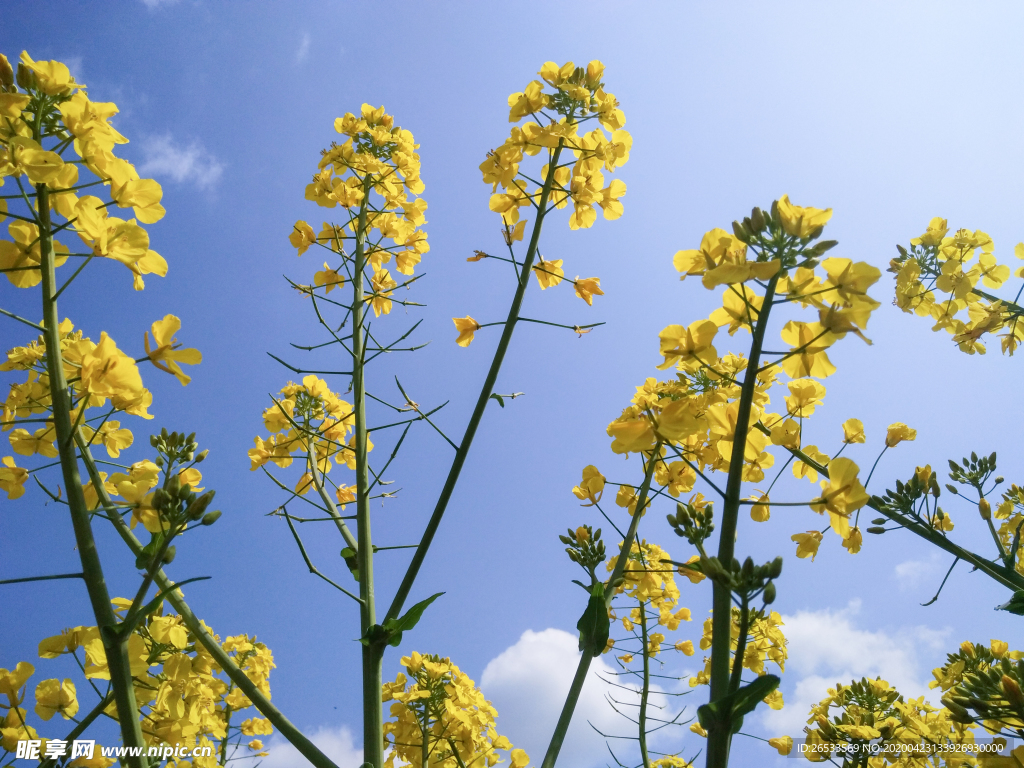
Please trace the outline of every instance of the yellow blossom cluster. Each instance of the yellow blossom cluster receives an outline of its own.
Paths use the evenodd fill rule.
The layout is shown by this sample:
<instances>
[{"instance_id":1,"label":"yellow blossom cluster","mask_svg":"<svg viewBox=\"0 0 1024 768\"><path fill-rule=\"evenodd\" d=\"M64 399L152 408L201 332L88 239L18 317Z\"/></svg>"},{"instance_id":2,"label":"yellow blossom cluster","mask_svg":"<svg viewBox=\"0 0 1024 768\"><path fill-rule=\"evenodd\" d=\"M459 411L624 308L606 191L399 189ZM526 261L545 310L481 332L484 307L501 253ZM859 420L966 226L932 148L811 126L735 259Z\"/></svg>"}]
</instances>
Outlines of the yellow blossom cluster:
<instances>
[{"instance_id":1,"label":"yellow blossom cluster","mask_svg":"<svg viewBox=\"0 0 1024 768\"><path fill-rule=\"evenodd\" d=\"M946 220L935 216L930 222L924 234L910 240L910 249L899 246L900 255L891 262L889 271L896 274L896 304L906 312L934 319L933 330L946 330L962 352L984 354L987 350L981 339L986 334L998 334L1003 352L1012 355L1024 338L1024 327L1020 321L1024 311L1015 301L1003 301L988 291L1002 287L1011 274L1011 268L997 261L991 236L980 230L959 229L951 233ZM1024 242L1015 246L1014 255L1024 260ZM1015 276L1024 276L1024 266L1014 272Z\"/></svg>"},{"instance_id":2,"label":"yellow blossom cluster","mask_svg":"<svg viewBox=\"0 0 1024 768\"><path fill-rule=\"evenodd\" d=\"M272 725L261 717L240 718L252 704L232 681L226 680L218 664L175 615L164 616L158 608L128 639L128 655L142 717L142 728L147 747L165 744L192 747L213 747L213 754L177 763L177 767L214 768L222 754L230 757L248 737L272 734ZM29 721L26 699L28 692L27 681L36 672L32 664L20 661L13 670L0 669L0 695L7 696L7 704L0 703L0 710L7 709L0 721L0 746L14 753L17 740L43 738ZM98 628L77 626L40 641L38 655L46 660L68 655L76 658L92 684L111 678ZM33 710L40 719L49 723L58 713L64 720L81 719L83 703L72 680L46 679L35 685ZM226 638L221 645L263 694L270 696L269 675L275 666L271 650L251 637L242 635ZM71 762L70 766L109 766L117 761L99 757L98 751L92 760L81 759ZM113 719L117 717L116 706L102 697L94 706ZM116 597L112 602L117 611L125 611L133 601ZM63 732L49 738L63 738Z\"/></svg>"},{"instance_id":3,"label":"yellow blossom cluster","mask_svg":"<svg viewBox=\"0 0 1024 768\"><path fill-rule=\"evenodd\" d=\"M665 632L654 630L660 626L666 631L676 631L682 621L691 621L691 610L679 605L680 593L674 578L674 571L669 554L656 544L643 540L638 544L634 542L627 556L628 562L622 573L622 582L614 588L614 596L623 595L631 599L627 611L620 620L624 629L633 634L634 639L646 644L639 651L608 641L608 651L614 647L627 652L617 657L625 665L631 664L636 653L645 653L650 657L657 657L664 648L674 649L688 656L693 654L693 643L689 640L666 644ZM610 559L606 567L609 572L614 571L619 555ZM625 607L613 602L613 609ZM610 618L617 618L612 610Z\"/></svg>"},{"instance_id":4,"label":"yellow blossom cluster","mask_svg":"<svg viewBox=\"0 0 1024 768\"><path fill-rule=\"evenodd\" d=\"M756 611L751 608L748 612L747 634L744 644L742 666L760 676L767 673L765 664L772 661L781 671L785 671L785 662L788 657L787 641L781 629L783 623L780 615L774 611ZM732 616L730 649L733 655L738 651L742 632L741 613L739 608L733 607ZM704 668L688 681L692 687L710 684L711 657L704 657ZM702 637L699 646L703 650L710 649L712 644L712 617L704 621ZM763 700L774 710L783 708L783 698L780 690L776 689Z\"/></svg>"},{"instance_id":5,"label":"yellow blossom cluster","mask_svg":"<svg viewBox=\"0 0 1024 768\"><path fill-rule=\"evenodd\" d=\"M541 205L543 187L530 192L530 181L520 168L525 156L536 156L546 149L549 162L541 171L542 178L552 177L553 183L547 202L560 209L572 201L573 211L569 223L571 229L589 228L597 219L596 207L600 207L606 219L613 220L621 217L623 209L620 199L626 192L625 183L617 179L605 186L604 171L611 172L628 162L632 139L622 128L625 118L613 94L605 92L603 82L604 64L593 60L585 69L570 62L560 66L548 61L538 73L545 83L534 79L523 91L509 96L509 123L519 123L528 117L530 121L513 127L509 138L498 148L490 152L480 167L484 182L492 185L491 210L501 214L506 225L518 225L520 208ZM572 151L575 162L558 166L559 153L562 148ZM581 135L580 125L595 118L609 134L600 127ZM523 229L517 226L518 240Z\"/></svg>"},{"instance_id":6,"label":"yellow blossom cluster","mask_svg":"<svg viewBox=\"0 0 1024 768\"><path fill-rule=\"evenodd\" d=\"M363 297L377 316L391 312L393 291L399 286L386 266L394 259L394 270L411 277L423 255L429 251L426 233L420 229L425 223L426 200L418 196L425 188L420 176L420 160L412 132L394 125L394 118L379 107L363 104L359 116L349 113L335 120L334 129L346 139L324 150L313 180L306 186L305 197L325 208L342 208L349 218L341 224L325 223L318 233L305 221L296 221L289 239L300 257L313 244L330 251L342 260L336 268L324 261L323 270L317 272L312 286L297 286L308 295L321 288L324 295L352 280L355 252L360 250L370 287Z\"/></svg>"},{"instance_id":7,"label":"yellow blossom cluster","mask_svg":"<svg viewBox=\"0 0 1024 768\"><path fill-rule=\"evenodd\" d=\"M839 684L828 690L828 695L812 707L805 732L807 748L803 755L812 762L825 762L831 759L830 746L835 750L855 748L862 750L869 744L875 745L876 753L866 764L872 768L887 766L907 767L940 764L932 761L943 755L951 759L942 765L975 765L969 746L975 744L972 727L953 720L946 709L928 704L923 697L907 700L884 679L865 679L846 685ZM791 737L783 737L772 741L781 754L788 754L792 745ZM922 745L923 751L914 750L913 745ZM940 751L943 746L947 746L948 752Z\"/></svg>"},{"instance_id":8,"label":"yellow blossom cluster","mask_svg":"<svg viewBox=\"0 0 1024 768\"><path fill-rule=\"evenodd\" d=\"M820 380L837 370L827 354L830 347L850 333L862 338L872 311L880 305L866 293L881 275L874 266L844 258L820 258L836 243L816 241L831 216L831 210L796 206L784 195L767 212L757 209L730 233L716 228L705 234L698 249L678 251L672 262L682 278L699 277L706 289L723 287L722 304L707 319L666 327L659 335L660 369L674 368L677 377L667 382L648 377L619 417L607 425L613 453L649 452L661 444L655 480L673 496L691 491L699 475L730 472L737 432L746 432L741 480L759 483L775 462L772 446L784 447L795 477L821 486L808 505L819 514L828 513L829 523L849 551L858 552L863 538L852 517L869 499L860 481L858 464L844 457L834 459L803 441L804 423L824 401L826 390ZM782 351L764 351L758 340L758 363L745 424L738 424L749 359L739 354L719 352L714 343L721 327L733 335L741 329L766 337L768 313L776 306L789 313L781 322ZM749 498L752 519L763 522L770 518L771 500L764 490ZM794 535L799 557L813 556L823 536L819 531ZM842 425L844 444L864 442L863 423L852 418ZM786 375L785 412L773 412L770 391ZM914 437L891 428L886 445ZM800 319L799 311L813 309L816 319ZM818 480L821 467L829 476Z\"/></svg>"},{"instance_id":9,"label":"yellow blossom cluster","mask_svg":"<svg viewBox=\"0 0 1024 768\"><path fill-rule=\"evenodd\" d=\"M71 418L88 444L102 445L113 460L135 441L132 432L111 416L117 412L148 419L153 418L147 410L153 402L153 395L143 385L135 360L120 350L112 338L102 333L98 344L86 337L66 318L59 326L61 361L66 380L70 382L73 406ZM53 425L49 375L47 371L43 338L39 337L25 345L11 348L0 366L0 372L25 372L26 380L11 383L3 404L3 425L12 451L20 456L40 456L49 459L57 457L56 434ZM198 349L181 349L174 336L182 324L172 313L152 326L155 345L151 347L146 333L147 356L158 368L174 375L185 385L189 380L178 364L195 365L203 359ZM108 481L108 492L113 496L120 495L119 483L129 482L135 485L144 478L147 490L157 484L158 469L148 461L132 466L129 476L118 473ZM29 472L14 465L13 457L4 457L0 473L0 489L6 490L9 500L23 495ZM124 497L133 503L141 501L137 486ZM91 509L96 507L96 496L91 494ZM15 426L22 419L28 428ZM153 469L138 469L144 464ZM97 409L100 415L90 417Z\"/></svg>"},{"instance_id":10,"label":"yellow blossom cluster","mask_svg":"<svg viewBox=\"0 0 1024 768\"><path fill-rule=\"evenodd\" d=\"M526 768L530 757L521 749L515 749L507 738L497 733L495 720L498 712L476 687L474 682L447 658L413 653L400 659L407 673L399 673L394 682L383 685L383 701L394 701L390 708L392 719L384 725L385 747L392 747L384 764L389 768L406 765L424 768L428 765L446 768L474 765L495 766L501 759L500 751L509 751L510 768Z\"/></svg>"},{"instance_id":11,"label":"yellow blossom cluster","mask_svg":"<svg viewBox=\"0 0 1024 768\"><path fill-rule=\"evenodd\" d=\"M167 261L149 247L149 235L140 223L151 224L163 218L162 189L155 180L140 178L132 163L113 155L114 146L128 142L108 121L119 111L113 103L90 102L84 86L74 80L65 64L54 61L34 62L26 52L22 52L17 86L14 82L10 63L0 54L0 187L7 177L24 178L38 190L45 190L49 196L49 213L57 213L68 221L68 230L77 233L93 256L121 262L132 272L135 290L144 289L143 274L167 275ZM40 284L40 228L32 221L16 218L8 227L9 239L0 240L0 267L14 286L26 288ZM77 196L76 191L90 184L80 178L80 168L85 168L110 189L111 200L118 208L131 208L134 218L124 219L108 214L108 203L94 195ZM65 244L54 243L56 267L66 262L70 251ZM7 200L0 200L0 222L7 216ZM64 156L70 148L81 159L71 160Z\"/></svg>"},{"instance_id":12,"label":"yellow blossom cluster","mask_svg":"<svg viewBox=\"0 0 1024 768\"><path fill-rule=\"evenodd\" d=\"M65 319L59 326L63 371L71 390L73 407L71 418L88 444L102 445L112 459L135 442L132 432L111 416L115 411L151 419L148 409L152 402L152 395L144 386L135 360L121 351L107 333L102 333L98 344L75 329L71 320ZM52 415L51 390L43 337L8 351L0 372L25 372L25 380L11 383L3 406L2 427L15 455L55 458L58 454ZM155 347L150 347L148 333L145 337L149 360L161 369L173 374L184 384L191 379L181 371L179 363L194 364L201 362L201 353L194 349L181 349L174 336L180 326L180 320L171 314L151 325ZM22 495L29 471L17 467L13 457L4 457L0 473L0 487L12 500ZM118 483L130 480L134 485L141 477L135 475L110 479L107 492L119 496ZM134 502L140 500L134 491L125 496ZM155 485L157 472L153 472L150 488ZM17 427L19 419L25 421L26 427ZM92 507L96 507L96 497L92 493Z\"/></svg>"},{"instance_id":13,"label":"yellow blossom cluster","mask_svg":"<svg viewBox=\"0 0 1024 768\"><path fill-rule=\"evenodd\" d=\"M248 451L252 471L271 463L283 468L288 468L296 457L302 459L304 472L295 485L294 493L302 495L328 481L333 459L338 464L355 470L355 436L350 434L354 427L354 415L351 404L343 400L320 378L309 374L300 385L290 382L280 390L280 395L263 413L264 424L271 434L267 438L255 437L255 447ZM355 486L335 485L335 497L342 506L355 500ZM373 443L367 437L367 451L373 450Z\"/></svg>"}]
</instances>

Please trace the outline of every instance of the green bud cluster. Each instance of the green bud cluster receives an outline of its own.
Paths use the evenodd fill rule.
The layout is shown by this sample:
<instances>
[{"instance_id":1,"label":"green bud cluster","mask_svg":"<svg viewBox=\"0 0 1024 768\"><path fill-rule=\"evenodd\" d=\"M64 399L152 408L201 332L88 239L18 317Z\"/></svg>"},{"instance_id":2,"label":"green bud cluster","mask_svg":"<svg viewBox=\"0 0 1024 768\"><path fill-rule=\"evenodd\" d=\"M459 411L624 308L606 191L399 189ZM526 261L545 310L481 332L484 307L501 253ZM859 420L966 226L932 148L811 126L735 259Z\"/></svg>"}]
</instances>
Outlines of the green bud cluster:
<instances>
[{"instance_id":1,"label":"green bud cluster","mask_svg":"<svg viewBox=\"0 0 1024 768\"><path fill-rule=\"evenodd\" d=\"M606 552L604 543L601 537L601 529L593 530L590 525L581 526L586 532L586 536L579 536L577 532L569 528L568 535L559 535L560 541L567 546L565 551L573 562L577 563L590 573L593 573L597 566L606 559Z\"/></svg>"},{"instance_id":2,"label":"green bud cluster","mask_svg":"<svg viewBox=\"0 0 1024 768\"><path fill-rule=\"evenodd\" d=\"M709 505L702 509L689 504L677 503L676 513L667 515L668 522L678 536L686 538L690 544L698 547L708 538L714 530L713 517L713 507Z\"/></svg>"}]
</instances>

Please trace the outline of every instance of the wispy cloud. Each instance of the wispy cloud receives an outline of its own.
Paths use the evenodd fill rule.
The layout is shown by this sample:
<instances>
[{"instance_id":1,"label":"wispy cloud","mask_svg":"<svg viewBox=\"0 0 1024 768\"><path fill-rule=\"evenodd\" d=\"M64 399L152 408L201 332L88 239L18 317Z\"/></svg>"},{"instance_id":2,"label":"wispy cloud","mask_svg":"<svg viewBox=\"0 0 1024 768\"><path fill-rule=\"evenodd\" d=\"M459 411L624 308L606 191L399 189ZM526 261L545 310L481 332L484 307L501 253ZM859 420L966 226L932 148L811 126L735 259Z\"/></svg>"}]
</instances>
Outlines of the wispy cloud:
<instances>
[{"instance_id":1,"label":"wispy cloud","mask_svg":"<svg viewBox=\"0 0 1024 768\"><path fill-rule=\"evenodd\" d=\"M155 9L161 6L167 6L177 4L180 0L141 0L150 10Z\"/></svg>"},{"instance_id":2,"label":"wispy cloud","mask_svg":"<svg viewBox=\"0 0 1024 768\"><path fill-rule=\"evenodd\" d=\"M764 710L762 717L766 729L772 735L788 734L796 738L801 737L810 707L825 697L827 690L838 682L848 683L855 679L881 677L911 698L930 694L937 699L926 683L931 679L930 670L922 668L920 652L943 649L948 630L939 631L923 626L901 627L894 633L861 629L856 626L856 618L860 610L860 600L853 600L842 610L803 611L783 618L789 658L782 685L787 688L785 706L781 711ZM792 678L797 679L794 689L788 690Z\"/></svg>"},{"instance_id":3,"label":"wispy cloud","mask_svg":"<svg viewBox=\"0 0 1024 768\"><path fill-rule=\"evenodd\" d=\"M311 44L311 35L306 31L302 36L301 40L295 55L295 61L297 64L303 62L308 56Z\"/></svg>"},{"instance_id":4,"label":"wispy cloud","mask_svg":"<svg viewBox=\"0 0 1024 768\"><path fill-rule=\"evenodd\" d=\"M225 166L204 148L200 141L194 140L187 147L177 143L170 134L143 139L142 150L145 158L139 169L140 174L158 177L166 177L178 183L191 183L201 189L208 189L215 185L222 175Z\"/></svg>"},{"instance_id":5,"label":"wispy cloud","mask_svg":"<svg viewBox=\"0 0 1024 768\"><path fill-rule=\"evenodd\" d=\"M363 750L355 746L354 737L348 726L342 725L337 727L322 727L309 734L310 740L340 768L358 768L363 762ZM266 744L270 756L257 761L262 768L299 768L310 765L300 754L297 749L283 738L275 734Z\"/></svg>"},{"instance_id":6,"label":"wispy cloud","mask_svg":"<svg viewBox=\"0 0 1024 768\"><path fill-rule=\"evenodd\" d=\"M580 657L577 636L558 629L550 628L539 632L526 631L517 642L488 663L481 676L480 687L485 696L498 709L497 730L519 748L523 748L538 764L542 759L572 680ZM559 757L560 768L591 768L608 763L608 748L595 729L607 734L633 734L634 725L613 710L606 697L610 695L622 703L619 710L634 713L638 698L633 686L625 690L614 686L625 684L626 678L615 677L615 670L601 658L596 658L592 663ZM690 737L694 752L702 746L686 727L663 729L654 745L659 751L673 752L681 748L683 737ZM665 696L656 696L653 703L664 708L658 711L658 717L671 720L679 706ZM614 739L616 755L629 751L628 743ZM686 721L696 708L691 706L681 720Z\"/></svg>"}]
</instances>

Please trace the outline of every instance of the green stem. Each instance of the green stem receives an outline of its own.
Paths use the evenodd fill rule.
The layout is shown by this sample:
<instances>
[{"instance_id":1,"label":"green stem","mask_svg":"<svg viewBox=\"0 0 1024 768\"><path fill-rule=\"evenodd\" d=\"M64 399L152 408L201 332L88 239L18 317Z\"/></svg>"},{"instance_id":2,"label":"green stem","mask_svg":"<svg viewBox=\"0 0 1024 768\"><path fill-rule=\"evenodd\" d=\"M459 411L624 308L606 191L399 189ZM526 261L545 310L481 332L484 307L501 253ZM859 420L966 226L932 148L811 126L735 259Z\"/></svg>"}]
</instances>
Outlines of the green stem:
<instances>
[{"instance_id":1,"label":"green stem","mask_svg":"<svg viewBox=\"0 0 1024 768\"><path fill-rule=\"evenodd\" d=\"M368 200L372 181L367 177L362 184L364 193L358 218L353 271L352 340L352 380L354 397L357 525L358 552L357 556L361 605L360 610L361 637L367 638L376 622L369 492L370 487L367 452L365 369L366 330L364 326L364 269L366 262L366 246L365 241ZM364 763L376 768L383 767L382 663L384 643L374 640L362 646L362 679Z\"/></svg>"},{"instance_id":2,"label":"green stem","mask_svg":"<svg viewBox=\"0 0 1024 768\"><path fill-rule=\"evenodd\" d=\"M519 318L519 314L528 285L532 265L536 255L548 201L553 184L558 158L565 142L561 138L552 155L537 211L537 216L526 255L524 259L517 289L499 342L476 404L433 512L400 586L385 617L397 619L410 592L445 512L493 390L514 330Z\"/></svg>"},{"instance_id":3,"label":"green stem","mask_svg":"<svg viewBox=\"0 0 1024 768\"><path fill-rule=\"evenodd\" d=\"M128 654L128 637L119 635L117 617L113 610L91 526L90 516L82 488L73 440L75 432L70 416L70 401L61 352L57 304L53 297L56 284L54 250L51 227L48 191L44 183L36 186L39 207L43 322L51 400L56 440L71 518L88 594L106 656L123 743L127 747L144 747ZM148 761L138 755L125 758L132 768L146 768Z\"/></svg>"},{"instance_id":4,"label":"green stem","mask_svg":"<svg viewBox=\"0 0 1024 768\"><path fill-rule=\"evenodd\" d=\"M729 693L733 693L739 689L740 684L748 632L749 632L749 612L747 595L743 594L737 647L733 661L732 671L729 686Z\"/></svg>"},{"instance_id":5,"label":"green stem","mask_svg":"<svg viewBox=\"0 0 1024 768\"><path fill-rule=\"evenodd\" d=\"M209 632L191 610L180 591L172 589L165 597L182 619L185 625L197 640L210 654L225 673L286 740L290 742L315 768L339 768L336 764L316 747L257 687ZM75 439L94 487L98 489L98 497L114 527L136 558L142 551L144 547L125 522L103 487L95 462L84 439L78 432ZM161 568L155 571L154 579L161 591L171 589L174 585Z\"/></svg>"},{"instance_id":6,"label":"green stem","mask_svg":"<svg viewBox=\"0 0 1024 768\"><path fill-rule=\"evenodd\" d=\"M724 501L719 541L718 559L726 569L730 569L734 554L750 413L755 392L762 347L778 278L777 274L769 281L755 327L740 397ZM731 589L717 580L713 585L711 680L710 702L715 702L728 695L730 678L731 630ZM730 723L725 721L712 721L708 734L706 766L710 768L727 768L731 740Z\"/></svg>"},{"instance_id":7,"label":"green stem","mask_svg":"<svg viewBox=\"0 0 1024 768\"><path fill-rule=\"evenodd\" d=\"M662 445L659 440L651 452L646 469L644 479L639 491L637 504L610 578L606 581L605 594L606 607L610 607L617 586L625 569L638 526L644 510ZM565 701L542 764L542 768L554 768L569 726L591 663L594 657L585 649L582 653L572 685Z\"/></svg>"},{"instance_id":8,"label":"green stem","mask_svg":"<svg viewBox=\"0 0 1024 768\"><path fill-rule=\"evenodd\" d=\"M638 717L638 737L642 760L644 768L650 768L650 761L647 746L647 732L646 727L648 702L650 686L650 671L649 667L650 657L648 643L646 604L641 601L640 608L640 619L643 661L643 678L640 705Z\"/></svg>"}]
</instances>

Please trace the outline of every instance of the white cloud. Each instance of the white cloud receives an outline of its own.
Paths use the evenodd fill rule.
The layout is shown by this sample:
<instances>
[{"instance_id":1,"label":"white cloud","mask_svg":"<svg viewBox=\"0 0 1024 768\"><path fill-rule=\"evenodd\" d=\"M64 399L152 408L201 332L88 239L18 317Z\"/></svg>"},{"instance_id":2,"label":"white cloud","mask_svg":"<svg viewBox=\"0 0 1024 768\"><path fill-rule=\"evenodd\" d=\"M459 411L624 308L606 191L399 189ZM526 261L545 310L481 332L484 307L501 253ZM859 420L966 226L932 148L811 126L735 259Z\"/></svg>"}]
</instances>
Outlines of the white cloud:
<instances>
[{"instance_id":1,"label":"white cloud","mask_svg":"<svg viewBox=\"0 0 1024 768\"><path fill-rule=\"evenodd\" d=\"M187 146L183 146L174 141L170 134L148 138L142 142L142 148L145 158L139 169L141 175L164 176L180 183L193 183L201 189L208 189L217 183L223 173L224 167L197 139Z\"/></svg>"},{"instance_id":2,"label":"white cloud","mask_svg":"<svg viewBox=\"0 0 1024 768\"><path fill-rule=\"evenodd\" d=\"M322 727L309 735L310 740L340 768L358 768L363 762L362 749L355 746L353 735L347 726L343 725L338 727ZM298 750L276 733L266 744L270 754L260 762L261 768L300 768L311 764L302 757Z\"/></svg>"},{"instance_id":3,"label":"white cloud","mask_svg":"<svg viewBox=\"0 0 1024 768\"><path fill-rule=\"evenodd\" d=\"M178 0L141 0L150 10L155 9L160 6L167 5L173 5L180 1Z\"/></svg>"},{"instance_id":4,"label":"white cloud","mask_svg":"<svg viewBox=\"0 0 1024 768\"><path fill-rule=\"evenodd\" d=\"M931 670L922 668L919 652L942 650L948 630L939 631L922 626L902 627L895 633L860 629L854 624L861 604L859 599L851 601L844 610L803 611L783 618L789 658L783 681L785 691L785 706L781 711L763 710L762 719L766 731L773 735L787 734L800 738L810 707L825 697L828 688L839 682L847 683L857 678L881 676L907 697L935 694L927 688ZM796 677L797 683L789 690L789 682Z\"/></svg>"},{"instance_id":5,"label":"white cloud","mask_svg":"<svg viewBox=\"0 0 1024 768\"><path fill-rule=\"evenodd\" d=\"M296 52L295 59L296 63L302 63L308 56L311 44L311 35L307 32L302 34L302 37L299 46Z\"/></svg>"},{"instance_id":6,"label":"white cloud","mask_svg":"<svg viewBox=\"0 0 1024 768\"><path fill-rule=\"evenodd\" d=\"M940 557L937 553L932 553L928 560L910 560L902 562L894 566L894 574L899 585L900 591L917 591L926 583L934 582L933 590L937 589L942 576Z\"/></svg>"},{"instance_id":7,"label":"white cloud","mask_svg":"<svg viewBox=\"0 0 1024 768\"><path fill-rule=\"evenodd\" d=\"M497 729L517 747L526 750L536 765L542 760L576 670L580 656L577 636L558 629L550 628L539 632L526 631L517 642L488 663L482 674L480 688L498 711ZM631 692L613 687L607 680L622 684L624 679L614 677L615 670L600 657L592 663L559 757L559 768L592 768L610 763L610 756L604 739L595 732L594 727L607 734L635 735L635 727L612 709L605 697L612 694L619 701L634 702L638 699ZM651 745L659 751L679 750L683 735L692 737L690 747L697 749L699 740L685 727L665 728ZM670 719L678 709L678 699L659 696L656 704L666 706L658 715ZM615 739L612 744L617 755L629 754L631 742ZM691 706L681 719L685 721L696 709ZM627 706L619 708L629 711L634 708Z\"/></svg>"}]
</instances>

